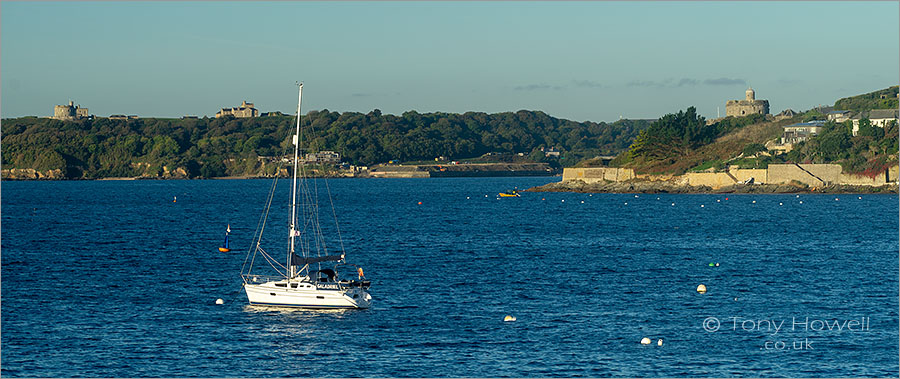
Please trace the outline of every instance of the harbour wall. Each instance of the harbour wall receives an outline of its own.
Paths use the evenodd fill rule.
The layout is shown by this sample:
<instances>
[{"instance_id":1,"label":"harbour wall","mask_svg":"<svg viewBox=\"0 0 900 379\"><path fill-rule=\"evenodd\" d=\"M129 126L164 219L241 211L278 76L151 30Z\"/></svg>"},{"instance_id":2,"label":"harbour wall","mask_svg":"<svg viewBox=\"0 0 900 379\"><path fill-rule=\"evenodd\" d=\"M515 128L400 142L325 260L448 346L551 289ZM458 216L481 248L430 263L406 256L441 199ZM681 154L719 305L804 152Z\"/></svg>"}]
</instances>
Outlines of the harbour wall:
<instances>
[{"instance_id":1,"label":"harbour wall","mask_svg":"<svg viewBox=\"0 0 900 379\"><path fill-rule=\"evenodd\" d=\"M386 165L372 168L360 176L367 177L392 178L418 178L441 177L492 177L515 176L551 176L557 173L547 163L468 163L462 164L414 165Z\"/></svg>"},{"instance_id":2,"label":"harbour wall","mask_svg":"<svg viewBox=\"0 0 900 379\"><path fill-rule=\"evenodd\" d=\"M752 181L757 184L788 184L794 182L802 183L814 187L835 184L871 186L880 186L898 181L900 173L900 166L893 166L885 172L874 177L843 173L840 165L834 164L771 164L765 169L748 169L730 168L725 172L687 173L679 176L667 175L635 175L633 169L619 168L565 168L563 174L563 182L579 180L589 184L600 182L622 182L634 179L650 181L668 181L687 186L705 186L716 188Z\"/></svg>"},{"instance_id":3,"label":"harbour wall","mask_svg":"<svg viewBox=\"0 0 900 379\"><path fill-rule=\"evenodd\" d=\"M605 181L618 182L634 179L635 177L634 170L625 168L564 168L562 181L577 180L581 180L587 183L592 183Z\"/></svg>"}]
</instances>

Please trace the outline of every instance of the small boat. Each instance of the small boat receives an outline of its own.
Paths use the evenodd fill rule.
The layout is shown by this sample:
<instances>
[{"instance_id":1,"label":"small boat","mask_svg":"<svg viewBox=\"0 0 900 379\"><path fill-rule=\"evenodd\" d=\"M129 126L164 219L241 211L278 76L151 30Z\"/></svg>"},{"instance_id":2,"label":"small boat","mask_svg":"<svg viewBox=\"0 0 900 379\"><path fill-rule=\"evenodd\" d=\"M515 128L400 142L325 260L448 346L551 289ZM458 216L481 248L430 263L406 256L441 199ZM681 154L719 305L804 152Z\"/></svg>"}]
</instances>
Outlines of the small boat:
<instances>
[{"instance_id":1,"label":"small boat","mask_svg":"<svg viewBox=\"0 0 900 379\"><path fill-rule=\"evenodd\" d=\"M502 192L497 195L500 197L521 197L521 196L518 190L515 190L507 192Z\"/></svg>"},{"instance_id":2,"label":"small boat","mask_svg":"<svg viewBox=\"0 0 900 379\"><path fill-rule=\"evenodd\" d=\"M225 236L224 245L222 246L217 249L221 252L230 252L231 250L229 246L229 242L230 224L227 227Z\"/></svg>"},{"instance_id":3,"label":"small boat","mask_svg":"<svg viewBox=\"0 0 900 379\"><path fill-rule=\"evenodd\" d=\"M261 222L261 228L254 237L254 246L249 253L241 272L245 292L251 305L313 309L363 309L371 307L372 297L367 291L371 282L365 278L362 268L353 264L347 263L334 208L331 213L335 216L333 234L327 239L319 220L319 204L332 204L330 190L325 190L330 200L320 202L315 180L306 180L306 169L298 164L303 142L301 133L300 108L302 93L302 83L298 83L298 104L295 130L292 137L294 146L292 179L289 205L290 213L287 235L286 257L281 261L264 248L263 230L268 217L278 178L274 179ZM256 265L268 270L274 269L277 275L259 275L254 272ZM348 269L359 278L341 277L341 269ZM326 242L334 242L334 251L329 251Z\"/></svg>"}]
</instances>

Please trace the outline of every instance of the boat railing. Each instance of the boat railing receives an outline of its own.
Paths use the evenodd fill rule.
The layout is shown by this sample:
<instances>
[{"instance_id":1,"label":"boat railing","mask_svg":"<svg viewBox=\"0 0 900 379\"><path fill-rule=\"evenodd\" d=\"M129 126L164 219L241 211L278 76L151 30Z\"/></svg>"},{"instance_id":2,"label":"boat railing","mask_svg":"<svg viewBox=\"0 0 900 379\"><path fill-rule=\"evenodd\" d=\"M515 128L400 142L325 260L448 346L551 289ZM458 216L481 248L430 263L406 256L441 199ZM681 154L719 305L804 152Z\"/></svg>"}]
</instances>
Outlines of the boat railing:
<instances>
[{"instance_id":1,"label":"boat railing","mask_svg":"<svg viewBox=\"0 0 900 379\"><path fill-rule=\"evenodd\" d=\"M265 275L245 274L241 274L242 277L245 283L250 284L254 284L263 283L271 281L275 281L284 280L284 276L269 276Z\"/></svg>"}]
</instances>

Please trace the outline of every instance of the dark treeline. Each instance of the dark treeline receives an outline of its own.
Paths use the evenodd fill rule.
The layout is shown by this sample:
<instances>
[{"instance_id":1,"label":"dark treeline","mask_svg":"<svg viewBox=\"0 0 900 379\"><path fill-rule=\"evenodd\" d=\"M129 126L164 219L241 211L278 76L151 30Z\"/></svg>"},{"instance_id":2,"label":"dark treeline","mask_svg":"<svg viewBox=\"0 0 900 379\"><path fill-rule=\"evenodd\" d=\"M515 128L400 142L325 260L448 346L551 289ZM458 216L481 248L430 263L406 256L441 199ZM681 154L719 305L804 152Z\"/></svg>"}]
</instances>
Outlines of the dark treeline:
<instances>
[{"instance_id":1,"label":"dark treeline","mask_svg":"<svg viewBox=\"0 0 900 379\"><path fill-rule=\"evenodd\" d=\"M106 118L72 121L63 121L30 117L2 120L2 168L61 169L66 178L87 178L143 176L169 176L178 169L183 177L211 177L260 174L265 157L282 157L291 145L289 136L295 121L291 115L251 118L231 118L110 120ZM370 165L394 159L403 161L428 160L441 156L457 160L477 157L489 152L526 154L535 161L546 161L539 148L557 148L562 152L559 164L565 166L594 155L613 155L626 149L638 133L650 123L644 120L621 120L614 123L577 122L555 118L538 111L523 111L492 114L469 112L463 114L406 112L399 116L383 114L378 110L367 113L310 111L301 119L305 132L303 145L315 150L331 150L341 153L344 161L356 165Z\"/></svg>"}]
</instances>

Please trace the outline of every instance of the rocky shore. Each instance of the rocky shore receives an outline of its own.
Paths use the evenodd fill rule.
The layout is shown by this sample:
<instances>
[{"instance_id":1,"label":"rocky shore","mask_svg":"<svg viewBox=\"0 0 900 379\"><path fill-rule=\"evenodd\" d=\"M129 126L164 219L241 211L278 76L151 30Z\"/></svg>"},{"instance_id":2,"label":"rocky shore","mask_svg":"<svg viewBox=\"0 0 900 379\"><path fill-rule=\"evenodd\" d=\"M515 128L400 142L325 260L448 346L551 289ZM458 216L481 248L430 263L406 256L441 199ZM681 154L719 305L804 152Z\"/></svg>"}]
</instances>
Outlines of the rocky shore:
<instances>
[{"instance_id":1,"label":"rocky shore","mask_svg":"<svg viewBox=\"0 0 900 379\"><path fill-rule=\"evenodd\" d=\"M839 194L845 193L862 194L875 193L898 194L898 187L896 183L878 187L870 186L842 185L830 185L815 187L797 183L791 184L738 184L716 188L705 186L691 186L665 181L632 180L621 182L600 182L588 184L579 180L555 182L525 190L527 192L568 192L591 193L645 193L708 194L747 193L749 194L806 193Z\"/></svg>"}]
</instances>

